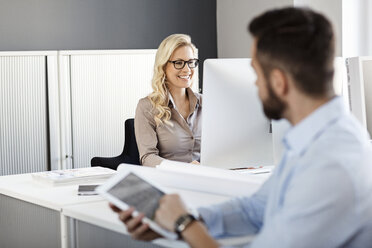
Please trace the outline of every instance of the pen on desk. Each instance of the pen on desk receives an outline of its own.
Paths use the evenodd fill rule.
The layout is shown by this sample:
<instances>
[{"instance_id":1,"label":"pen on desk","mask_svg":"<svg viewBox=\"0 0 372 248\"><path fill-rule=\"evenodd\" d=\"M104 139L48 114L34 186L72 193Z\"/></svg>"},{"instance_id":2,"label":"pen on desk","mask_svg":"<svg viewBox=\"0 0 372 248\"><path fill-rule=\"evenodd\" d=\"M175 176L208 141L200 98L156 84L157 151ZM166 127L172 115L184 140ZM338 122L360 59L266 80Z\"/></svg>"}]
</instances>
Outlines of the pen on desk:
<instances>
[{"instance_id":1,"label":"pen on desk","mask_svg":"<svg viewBox=\"0 0 372 248\"><path fill-rule=\"evenodd\" d=\"M257 172L253 173L257 175L258 174L263 174L270 173L270 171L262 171L261 172Z\"/></svg>"},{"instance_id":2,"label":"pen on desk","mask_svg":"<svg viewBox=\"0 0 372 248\"><path fill-rule=\"evenodd\" d=\"M256 167L244 167L234 168L230 168L230 170L237 170L252 169L256 169L261 168L264 166L260 166Z\"/></svg>"}]
</instances>

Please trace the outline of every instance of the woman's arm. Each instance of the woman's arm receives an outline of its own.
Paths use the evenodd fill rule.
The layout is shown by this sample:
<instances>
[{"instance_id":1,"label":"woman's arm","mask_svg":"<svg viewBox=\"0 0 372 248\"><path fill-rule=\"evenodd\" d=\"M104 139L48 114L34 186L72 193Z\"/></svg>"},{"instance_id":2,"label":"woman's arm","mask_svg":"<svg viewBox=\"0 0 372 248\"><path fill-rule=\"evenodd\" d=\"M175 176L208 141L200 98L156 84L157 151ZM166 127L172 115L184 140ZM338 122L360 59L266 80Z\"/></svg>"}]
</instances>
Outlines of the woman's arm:
<instances>
[{"instance_id":1,"label":"woman's arm","mask_svg":"<svg viewBox=\"0 0 372 248\"><path fill-rule=\"evenodd\" d=\"M152 107L151 104L147 98L142 98L139 102L136 109L135 120L135 134L138 148L140 157L140 162L142 165L149 166L153 167L160 164L163 160L163 158L159 156L159 151L157 147L158 143L158 139L156 130L156 126L153 115L151 111Z\"/></svg>"}]
</instances>

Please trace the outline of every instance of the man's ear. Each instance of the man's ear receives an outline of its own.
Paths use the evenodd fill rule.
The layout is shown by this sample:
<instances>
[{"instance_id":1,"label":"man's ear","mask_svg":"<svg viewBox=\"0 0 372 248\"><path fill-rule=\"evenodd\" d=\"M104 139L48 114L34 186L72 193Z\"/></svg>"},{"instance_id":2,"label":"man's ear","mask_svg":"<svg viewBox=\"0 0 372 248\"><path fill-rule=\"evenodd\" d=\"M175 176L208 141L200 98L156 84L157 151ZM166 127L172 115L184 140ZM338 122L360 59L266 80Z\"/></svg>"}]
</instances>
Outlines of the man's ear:
<instances>
[{"instance_id":1,"label":"man's ear","mask_svg":"<svg viewBox=\"0 0 372 248\"><path fill-rule=\"evenodd\" d=\"M288 92L288 80L287 76L282 70L278 69L273 69L270 74L271 87L278 96L285 96Z\"/></svg>"}]
</instances>

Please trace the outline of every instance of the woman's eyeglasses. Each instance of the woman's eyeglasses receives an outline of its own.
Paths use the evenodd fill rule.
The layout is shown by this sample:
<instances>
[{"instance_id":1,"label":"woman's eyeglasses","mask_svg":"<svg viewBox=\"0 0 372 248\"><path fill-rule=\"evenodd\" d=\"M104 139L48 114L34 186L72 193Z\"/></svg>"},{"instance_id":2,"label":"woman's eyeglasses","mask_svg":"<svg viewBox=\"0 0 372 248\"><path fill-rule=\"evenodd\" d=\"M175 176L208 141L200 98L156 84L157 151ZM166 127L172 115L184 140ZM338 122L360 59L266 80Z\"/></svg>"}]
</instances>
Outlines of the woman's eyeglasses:
<instances>
[{"instance_id":1,"label":"woman's eyeglasses","mask_svg":"<svg viewBox=\"0 0 372 248\"><path fill-rule=\"evenodd\" d=\"M174 67L174 68L179 70L184 68L186 63L187 63L188 67L191 69L193 69L197 67L199 63L199 59L191 59L187 61L181 60L169 61L167 62L173 63Z\"/></svg>"}]
</instances>

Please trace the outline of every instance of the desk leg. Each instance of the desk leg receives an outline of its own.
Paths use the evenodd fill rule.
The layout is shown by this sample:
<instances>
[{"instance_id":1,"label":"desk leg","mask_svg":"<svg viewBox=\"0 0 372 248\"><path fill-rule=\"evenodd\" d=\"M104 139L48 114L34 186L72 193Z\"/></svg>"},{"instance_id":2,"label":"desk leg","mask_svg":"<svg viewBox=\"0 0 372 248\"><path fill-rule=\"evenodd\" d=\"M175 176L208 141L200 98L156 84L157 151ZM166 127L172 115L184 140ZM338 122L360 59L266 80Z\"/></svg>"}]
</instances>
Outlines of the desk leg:
<instances>
[{"instance_id":1,"label":"desk leg","mask_svg":"<svg viewBox=\"0 0 372 248\"><path fill-rule=\"evenodd\" d=\"M60 219L61 227L61 248L67 248L69 247L68 242L69 242L68 235L69 230L68 225L69 222L68 217L67 217L61 213L61 221Z\"/></svg>"},{"instance_id":2,"label":"desk leg","mask_svg":"<svg viewBox=\"0 0 372 248\"><path fill-rule=\"evenodd\" d=\"M60 220L61 226L60 224L61 233L60 239L61 237L61 248L75 248L77 247L76 242L75 229L76 231L75 224L76 226L75 220L71 218L66 216L62 213L60 215Z\"/></svg>"}]
</instances>

